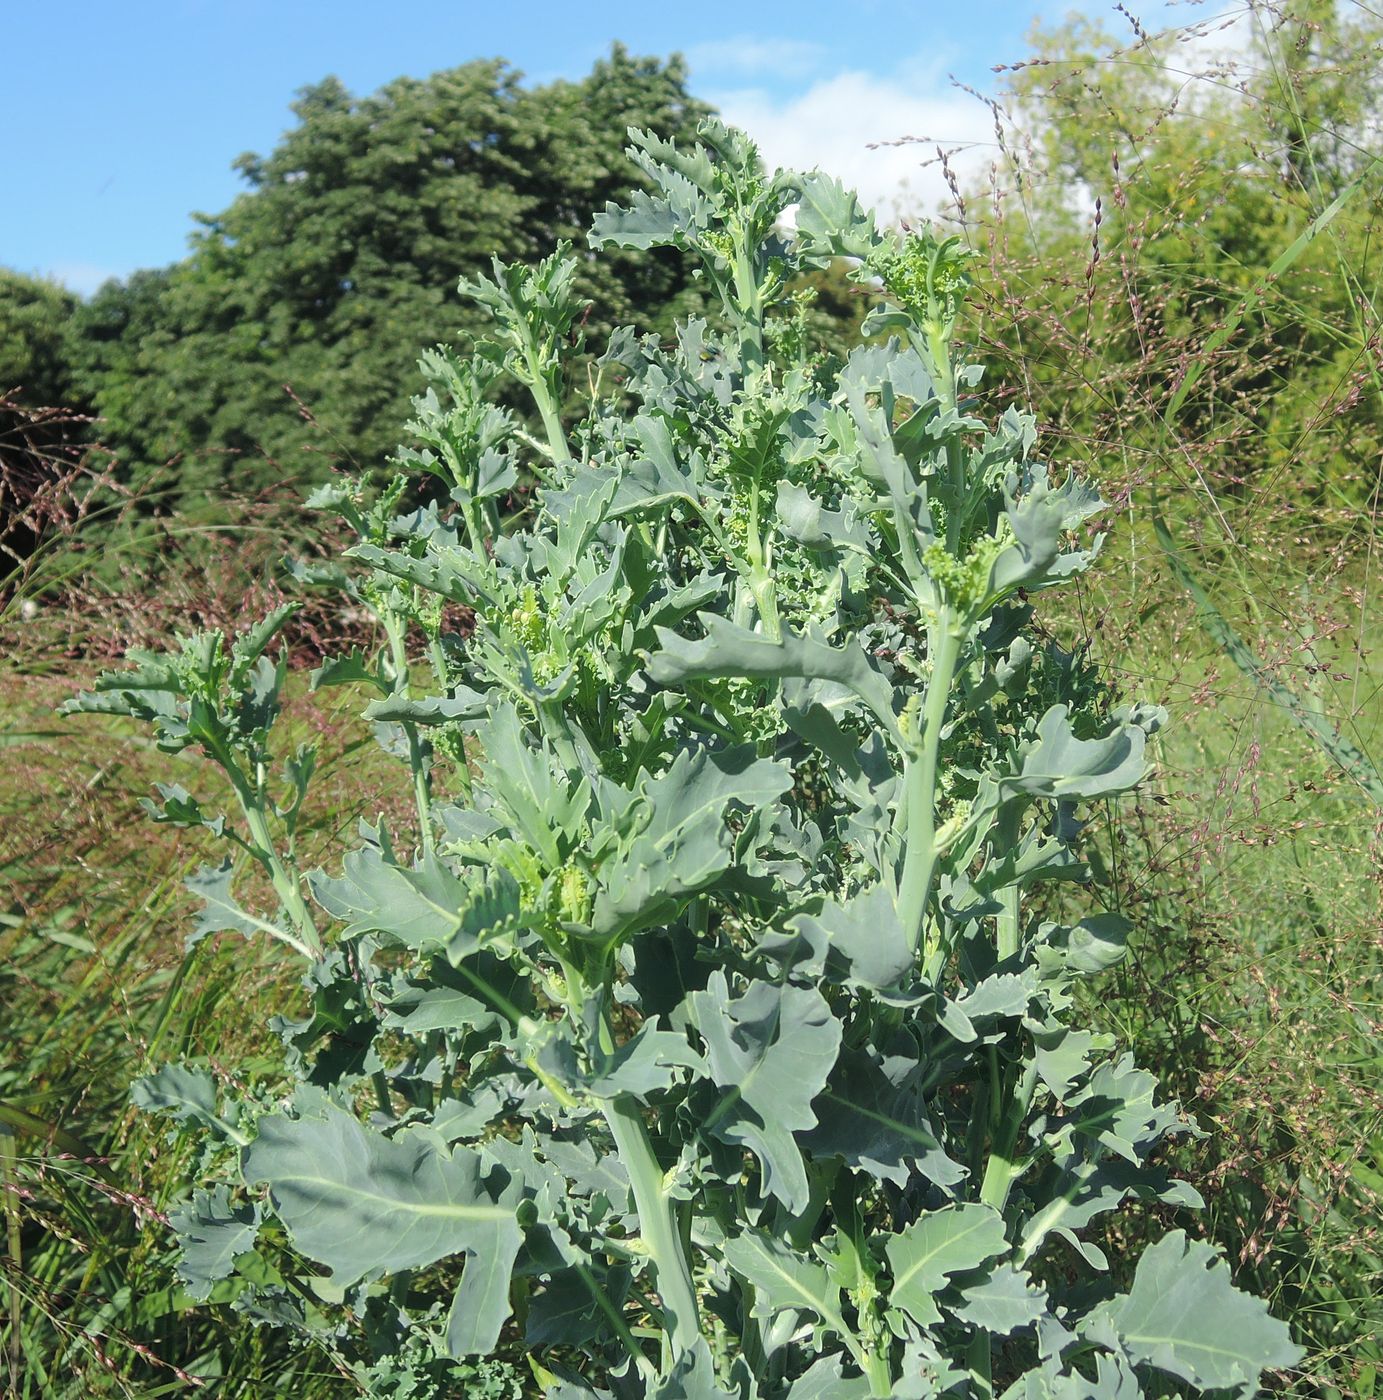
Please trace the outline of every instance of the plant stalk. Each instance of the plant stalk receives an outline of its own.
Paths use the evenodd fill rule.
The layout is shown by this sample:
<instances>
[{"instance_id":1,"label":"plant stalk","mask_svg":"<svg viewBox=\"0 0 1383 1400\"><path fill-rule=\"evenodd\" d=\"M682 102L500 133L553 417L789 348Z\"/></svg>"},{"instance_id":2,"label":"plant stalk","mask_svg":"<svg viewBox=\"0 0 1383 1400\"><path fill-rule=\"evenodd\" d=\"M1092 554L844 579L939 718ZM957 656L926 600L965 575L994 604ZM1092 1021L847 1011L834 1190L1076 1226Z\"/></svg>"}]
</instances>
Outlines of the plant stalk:
<instances>
[{"instance_id":1,"label":"plant stalk","mask_svg":"<svg viewBox=\"0 0 1383 1400\"><path fill-rule=\"evenodd\" d=\"M405 733L409 750L409 760L422 845L425 853L432 854L434 849L431 808L431 789L425 741L419 736L417 726L404 722L401 726ZM402 620L391 609L382 615L390 647L393 696L407 696L410 674Z\"/></svg>"},{"instance_id":2,"label":"plant stalk","mask_svg":"<svg viewBox=\"0 0 1383 1400\"><path fill-rule=\"evenodd\" d=\"M928 684L917 753L907 761L905 772L905 798L907 822L907 849L900 881L898 912L914 953L922 947L928 909L938 863L936 809L939 747L950 693L960 654L962 635L960 624L949 608L942 607L933 634L932 671ZM924 952L928 975L935 975L931 965L938 950L929 946Z\"/></svg>"},{"instance_id":3,"label":"plant stalk","mask_svg":"<svg viewBox=\"0 0 1383 1400\"><path fill-rule=\"evenodd\" d=\"M1018 1140L1036 1089L1038 1078L1036 1062L1028 1063L1008 1089L1007 1106L996 1128L993 1145L989 1156L980 1190L980 1201L1003 1214L1012 1185L1022 1169L1016 1149Z\"/></svg>"},{"instance_id":4,"label":"plant stalk","mask_svg":"<svg viewBox=\"0 0 1383 1400\"><path fill-rule=\"evenodd\" d=\"M659 1164L637 1101L630 1095L622 1094L604 1104L604 1115L630 1180L639 1218L641 1235L654 1267L657 1286L668 1321L668 1338L673 1361L691 1349L701 1336L696 1293L673 1202L666 1189L664 1172Z\"/></svg>"},{"instance_id":5,"label":"plant stalk","mask_svg":"<svg viewBox=\"0 0 1383 1400\"><path fill-rule=\"evenodd\" d=\"M320 958L325 948L302 892L301 882L296 873L287 867L278 854L262 808L239 782L235 782L237 793L253 843L255 857L269 875L272 886L301 940L300 950L313 959Z\"/></svg>"}]
</instances>

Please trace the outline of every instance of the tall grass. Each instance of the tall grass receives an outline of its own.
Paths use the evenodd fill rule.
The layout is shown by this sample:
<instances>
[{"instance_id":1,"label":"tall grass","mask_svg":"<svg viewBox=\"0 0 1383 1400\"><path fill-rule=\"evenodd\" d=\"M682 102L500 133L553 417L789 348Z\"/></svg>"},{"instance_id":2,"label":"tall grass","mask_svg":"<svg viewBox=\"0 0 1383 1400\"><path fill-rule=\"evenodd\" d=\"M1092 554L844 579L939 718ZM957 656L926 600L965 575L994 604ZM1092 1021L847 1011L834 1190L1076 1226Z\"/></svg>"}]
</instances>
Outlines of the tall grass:
<instances>
[{"instance_id":1,"label":"tall grass","mask_svg":"<svg viewBox=\"0 0 1383 1400\"><path fill-rule=\"evenodd\" d=\"M142 1072L170 1060L193 1059L276 1084L283 1048L265 1029L272 1014L300 1015L304 1002L297 970L261 944L223 936L185 947L192 901L182 882L207 856L193 835L149 822L139 804L157 781L169 781L168 758L133 730L71 726L54 715L57 703L128 647L167 644L178 630L236 626L280 600L278 559L302 533L300 511L273 497L210 502L203 518L165 517L112 489L94 460L31 431L7 459L16 506L0 544L16 543L0 576L0 714L0 1007L4 1007L0 1087L0 1393L23 1400L205 1393L241 1398L354 1396L359 1389L322 1349L304 1349L235 1312L233 1287L196 1306L178 1284L161 1221L197 1173L194 1147L164 1124L129 1107L129 1086ZM338 690L310 696L299 677L283 721L284 743L315 742L322 751L319 799L303 836L306 851L324 860L360 817L398 810L391 767L356 723L352 698ZM303 670L325 651L369 638L331 602L309 602L291 637ZM214 802L205 773L184 780Z\"/></svg>"},{"instance_id":2,"label":"tall grass","mask_svg":"<svg viewBox=\"0 0 1383 1400\"><path fill-rule=\"evenodd\" d=\"M1138 801L1091 832L1091 858L1108 866L1124 909L1135 917L1134 953L1099 1014L1177 1092L1206 1135L1179 1149L1180 1165L1210 1201L1200 1228L1230 1253L1242 1285L1270 1296L1311 1354L1301 1374L1278 1379L1290 1394L1366 1397L1382 1393L1383 1019L1378 1008L1383 958L1383 663L1383 616L1378 607L1383 426L1380 279L1383 274L1383 148L1373 96L1383 89L1383 27L1363 7L1293 0L1245 5L1156 36L1127 14L1128 33L1115 41L1080 20L1040 36L993 109L999 154L986 189L960 195L950 214L978 252L984 308L975 330L1001 365L994 384L1036 405L1048 454L1096 473L1122 514L1078 610L1048 619L1054 633L1095 661L1120 693L1164 700L1172 710L1158 774Z\"/></svg>"},{"instance_id":3,"label":"tall grass","mask_svg":"<svg viewBox=\"0 0 1383 1400\"><path fill-rule=\"evenodd\" d=\"M0 780L0 871L7 891L0 917L0 1003L6 1007L6 1044L0 1064L0 1166L5 1178L4 1318L0 1339L8 1390L14 1397L149 1396L208 1386L218 1395L336 1395L356 1393L319 1353L292 1351L277 1332L252 1326L228 1305L194 1309L175 1281L159 1221L197 1169L187 1142L127 1105L128 1086L139 1074L170 1059L197 1059L274 1085L282 1051L263 1028L272 1014L301 1014L297 973L271 947L223 936L183 949L190 901L181 882L205 857L195 838L147 823L137 804L156 780L167 780L167 759L132 734L93 736L57 728L51 707L70 690L71 680L10 674L0 682L0 699L8 718ZM326 775L319 821L306 838L319 854L346 838L358 817L395 807L391 784L339 702L298 695L286 717L289 739L321 743Z\"/></svg>"}]
</instances>

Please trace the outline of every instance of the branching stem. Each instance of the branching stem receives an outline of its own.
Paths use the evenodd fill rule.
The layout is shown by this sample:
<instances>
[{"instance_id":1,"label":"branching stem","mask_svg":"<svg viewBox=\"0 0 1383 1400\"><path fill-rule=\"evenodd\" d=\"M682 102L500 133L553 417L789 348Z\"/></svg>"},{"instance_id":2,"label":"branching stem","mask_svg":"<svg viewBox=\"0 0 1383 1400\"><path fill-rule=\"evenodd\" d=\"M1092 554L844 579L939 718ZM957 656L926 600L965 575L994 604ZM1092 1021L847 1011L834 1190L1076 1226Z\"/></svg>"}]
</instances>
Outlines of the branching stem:
<instances>
[{"instance_id":1,"label":"branching stem","mask_svg":"<svg viewBox=\"0 0 1383 1400\"><path fill-rule=\"evenodd\" d=\"M672 1198L667 1189L665 1174L658 1161L637 1101L629 1095L620 1095L604 1104L604 1114L630 1181L639 1219L641 1235L653 1267L668 1324L667 1333L673 1361L692 1348L700 1336L699 1312L692 1275Z\"/></svg>"},{"instance_id":2,"label":"branching stem","mask_svg":"<svg viewBox=\"0 0 1383 1400\"><path fill-rule=\"evenodd\" d=\"M904 781L907 822L907 844L900 884L898 904L899 916L915 953L922 945L938 860L936 809L939 750L948 701L960 654L963 633L958 620L947 608L942 608L933 631L932 668L927 687L924 709L916 753L906 760ZM938 949L926 947L924 960L929 970Z\"/></svg>"}]
</instances>

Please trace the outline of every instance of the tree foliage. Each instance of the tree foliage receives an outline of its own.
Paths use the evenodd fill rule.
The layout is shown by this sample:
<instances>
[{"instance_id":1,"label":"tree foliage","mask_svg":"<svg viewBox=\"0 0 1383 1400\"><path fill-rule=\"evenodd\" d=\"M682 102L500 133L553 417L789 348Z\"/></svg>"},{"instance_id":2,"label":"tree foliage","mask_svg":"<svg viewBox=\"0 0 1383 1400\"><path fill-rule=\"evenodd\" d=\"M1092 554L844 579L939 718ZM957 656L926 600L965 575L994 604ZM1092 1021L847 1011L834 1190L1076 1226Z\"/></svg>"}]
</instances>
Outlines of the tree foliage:
<instances>
[{"instance_id":1,"label":"tree foliage","mask_svg":"<svg viewBox=\"0 0 1383 1400\"><path fill-rule=\"evenodd\" d=\"M67 323L77 308L77 298L57 284L27 277L0 267L0 396L20 389L19 400L39 408L68 405L72 391L64 341Z\"/></svg>"},{"instance_id":2,"label":"tree foliage","mask_svg":"<svg viewBox=\"0 0 1383 1400\"><path fill-rule=\"evenodd\" d=\"M177 493L189 501L222 489L251 490L282 478L321 479L328 460L345 459L364 469L376 467L398 443L419 343L428 335L464 342L482 323L451 295L458 276L486 270L493 255L520 260L581 233L581 212L595 202L626 195L633 174L620 153L630 124L684 136L707 109L688 96L681 64L636 59L617 46L585 79L529 88L504 61L473 62L420 80L404 77L361 99L330 78L302 91L293 107L298 122L268 156L245 155L236 163L249 188L220 214L202 216L187 260L104 287L77 315L71 349L77 385L103 415L102 435L136 477L177 458ZM674 255L627 255L577 269L578 286L592 304L584 333L597 347L615 324L659 314L667 327L678 306L698 303L683 261ZM285 385L317 421L308 422Z\"/></svg>"},{"instance_id":3,"label":"tree foliage","mask_svg":"<svg viewBox=\"0 0 1383 1400\"><path fill-rule=\"evenodd\" d=\"M1098 23L1078 18L1034 35L1031 57L1010 73L1000 108L1009 150L1000 176L997 212L984 198L971 201L978 242L990 250L986 290L1003 314L989 321L1000 361L1053 427L1073 441L1118 441L1129 478L1144 479L1176 435L1199 471L1228 502L1246 497L1256 483L1297 501L1365 503L1377 489L1383 433L1383 383L1377 374L1371 288L1378 283L1383 192L1379 137L1380 24L1367 10L1324 0L1244 9L1232 33L1209 20L1186 29L1117 39Z\"/></svg>"}]
</instances>

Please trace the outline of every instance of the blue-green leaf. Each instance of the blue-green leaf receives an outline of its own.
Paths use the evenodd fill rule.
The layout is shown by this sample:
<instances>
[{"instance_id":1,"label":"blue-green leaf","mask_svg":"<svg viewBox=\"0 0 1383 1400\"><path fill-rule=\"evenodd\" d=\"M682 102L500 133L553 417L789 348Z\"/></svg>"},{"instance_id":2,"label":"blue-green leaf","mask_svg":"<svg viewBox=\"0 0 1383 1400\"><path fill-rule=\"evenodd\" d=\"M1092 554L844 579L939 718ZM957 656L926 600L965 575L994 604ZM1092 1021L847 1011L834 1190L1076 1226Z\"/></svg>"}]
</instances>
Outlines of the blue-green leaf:
<instances>
[{"instance_id":1,"label":"blue-green leaf","mask_svg":"<svg viewBox=\"0 0 1383 1400\"><path fill-rule=\"evenodd\" d=\"M966 1203L924 1213L917 1221L886 1241L885 1250L894 1279L890 1301L902 1308L921 1326L930 1326L941 1319L932 1296L947 1286L951 1275L975 1269L1008 1251L1003 1218L990 1206L977 1203Z\"/></svg>"},{"instance_id":2,"label":"blue-green leaf","mask_svg":"<svg viewBox=\"0 0 1383 1400\"><path fill-rule=\"evenodd\" d=\"M991 1333L1004 1336L1036 1322L1047 1313L1046 1289L1035 1287L1027 1274L1010 1263L1002 1262L993 1266L982 1280L965 1282L962 1300L949 1307L960 1320Z\"/></svg>"},{"instance_id":3,"label":"blue-green leaf","mask_svg":"<svg viewBox=\"0 0 1383 1400\"><path fill-rule=\"evenodd\" d=\"M839 1050L842 1028L817 990L757 981L740 997L731 998L724 974L718 970L712 974L705 991L693 993L687 1000L694 1020L706 1043L711 1078L725 1092L702 1126L704 1131L756 1153L763 1166L765 1191L781 1200L791 1212L804 1209L808 1198L806 1173L793 1133L813 1128L817 1120L811 1102L823 1088Z\"/></svg>"},{"instance_id":4,"label":"blue-green leaf","mask_svg":"<svg viewBox=\"0 0 1383 1400\"><path fill-rule=\"evenodd\" d=\"M257 1138L243 1151L242 1164L247 1183L267 1182L275 1209L301 1253L330 1269L335 1283L345 1286L366 1277L424 1267L447 1257L465 1255L467 1263L448 1320L448 1343L453 1355L490 1352L509 1313L508 1280L523 1236L515 1214L522 1183L484 1177L481 1155L464 1148L444 1149L431 1133L409 1128L390 1138L368 1129L344 1111L329 1106L322 1116L294 1119L276 1115L260 1120Z\"/></svg>"},{"instance_id":5,"label":"blue-green leaf","mask_svg":"<svg viewBox=\"0 0 1383 1400\"><path fill-rule=\"evenodd\" d=\"M724 1256L731 1268L754 1287L754 1311L759 1317L770 1317L783 1310L808 1310L841 1333L849 1331L840 1314L840 1288L832 1282L828 1269L797 1254L778 1237L755 1231L746 1231L724 1244Z\"/></svg>"},{"instance_id":6,"label":"blue-green leaf","mask_svg":"<svg viewBox=\"0 0 1383 1400\"><path fill-rule=\"evenodd\" d=\"M944 1154L927 1109L924 1078L914 1055L884 1055L872 1050L842 1052L828 1084L813 1104L819 1123L804 1140L815 1158L837 1156L848 1165L903 1188L915 1171L939 1187L953 1187L965 1179L965 1169Z\"/></svg>"},{"instance_id":7,"label":"blue-green leaf","mask_svg":"<svg viewBox=\"0 0 1383 1400\"><path fill-rule=\"evenodd\" d=\"M831 645L811 630L802 635L787 633L777 642L713 614L704 612L696 614L706 634L702 640L690 640L661 628L657 630L661 649L650 658L649 673L659 684L675 684L695 678L750 678L779 679L794 677L835 681L847 687L863 702L891 735L897 732L892 707L894 688L853 638L840 648Z\"/></svg>"},{"instance_id":8,"label":"blue-green leaf","mask_svg":"<svg viewBox=\"0 0 1383 1400\"><path fill-rule=\"evenodd\" d=\"M385 696L390 693L390 684L378 667L358 647L343 655L327 658L310 674L310 688L315 691L322 688L359 683L368 684Z\"/></svg>"},{"instance_id":9,"label":"blue-green leaf","mask_svg":"<svg viewBox=\"0 0 1383 1400\"><path fill-rule=\"evenodd\" d=\"M150 1074L135 1080L130 1089L130 1101L135 1107L148 1111L168 1113L179 1122L219 1127L215 1082L209 1072L175 1064L167 1064Z\"/></svg>"},{"instance_id":10,"label":"blue-green leaf","mask_svg":"<svg viewBox=\"0 0 1383 1400\"><path fill-rule=\"evenodd\" d=\"M177 1271L194 1300L206 1301L214 1283L231 1275L237 1257L252 1249L261 1217L259 1203L252 1202L237 1206L232 1205L228 1189L224 1184L216 1184L210 1193L196 1189L190 1202L178 1206L169 1212L169 1222L178 1237L179 1254Z\"/></svg>"},{"instance_id":11,"label":"blue-green leaf","mask_svg":"<svg viewBox=\"0 0 1383 1400\"><path fill-rule=\"evenodd\" d=\"M844 902L828 899L817 912L798 914L789 923L811 946L824 952L826 971L846 983L885 992L905 987L911 979L917 958L898 917L891 890L881 884Z\"/></svg>"},{"instance_id":12,"label":"blue-green leaf","mask_svg":"<svg viewBox=\"0 0 1383 1400\"><path fill-rule=\"evenodd\" d=\"M801 193L795 224L799 248L812 262L824 265L836 257L865 259L881 242L873 213L863 208L857 195L834 177L816 171L803 176L800 181Z\"/></svg>"},{"instance_id":13,"label":"blue-green leaf","mask_svg":"<svg viewBox=\"0 0 1383 1400\"><path fill-rule=\"evenodd\" d=\"M1287 1327L1268 1313L1265 1303L1234 1288L1227 1265L1208 1244L1190 1241L1178 1229L1148 1248L1139 1259L1131 1290L1098 1309L1080 1330L1088 1337L1126 1355L1133 1364L1149 1364L1203 1389L1234 1388L1247 1396L1255 1391L1263 1369L1295 1365L1304 1353L1292 1343Z\"/></svg>"},{"instance_id":14,"label":"blue-green leaf","mask_svg":"<svg viewBox=\"0 0 1383 1400\"><path fill-rule=\"evenodd\" d=\"M644 1023L632 1038L609 1054L597 1052L593 1057L594 1076L585 1087L598 1098L609 1099L626 1093L642 1100L653 1092L668 1088L680 1077L678 1071L685 1068L704 1069L702 1057L689 1045L684 1033L658 1029L653 1018Z\"/></svg>"},{"instance_id":15,"label":"blue-green leaf","mask_svg":"<svg viewBox=\"0 0 1383 1400\"><path fill-rule=\"evenodd\" d=\"M660 922L670 922L680 902L711 885L732 863L737 835L725 818L726 808L733 802L752 811L773 805L791 785L791 772L782 764L757 758L748 745L720 751L700 750L679 752L665 774L640 780L636 799L648 813L638 834L602 866L593 917L594 931L607 938Z\"/></svg>"},{"instance_id":16,"label":"blue-green leaf","mask_svg":"<svg viewBox=\"0 0 1383 1400\"><path fill-rule=\"evenodd\" d=\"M1039 721L1035 738L1020 749L1020 771L1000 779L1004 793L1022 792L1051 799L1087 800L1128 791L1142 779L1146 770L1145 756L1146 732L1139 724L1121 723L1100 739L1079 740L1071 728L1066 705L1052 706Z\"/></svg>"},{"instance_id":17,"label":"blue-green leaf","mask_svg":"<svg viewBox=\"0 0 1383 1400\"><path fill-rule=\"evenodd\" d=\"M864 1376L844 1376L839 1356L821 1357L803 1375L793 1382L786 1393L785 1400L867 1400L873 1393L871 1385Z\"/></svg>"},{"instance_id":18,"label":"blue-green leaf","mask_svg":"<svg viewBox=\"0 0 1383 1400\"><path fill-rule=\"evenodd\" d=\"M284 930L245 909L235 898L232 889L234 869L230 858L226 857L218 866L204 865L184 880L186 888L204 902L197 921L188 938L189 947L213 932L232 931L248 937L260 931L282 940L286 935Z\"/></svg>"},{"instance_id":19,"label":"blue-green leaf","mask_svg":"<svg viewBox=\"0 0 1383 1400\"><path fill-rule=\"evenodd\" d=\"M342 877L332 878L319 871L309 878L315 899L329 914L345 923L343 938L374 931L417 951L442 951L454 964L484 944L516 929L520 911L517 885L507 871L495 867L487 878L464 881L451 873L435 856L429 855L413 870L391 863L380 849L368 845L345 856Z\"/></svg>"}]
</instances>

